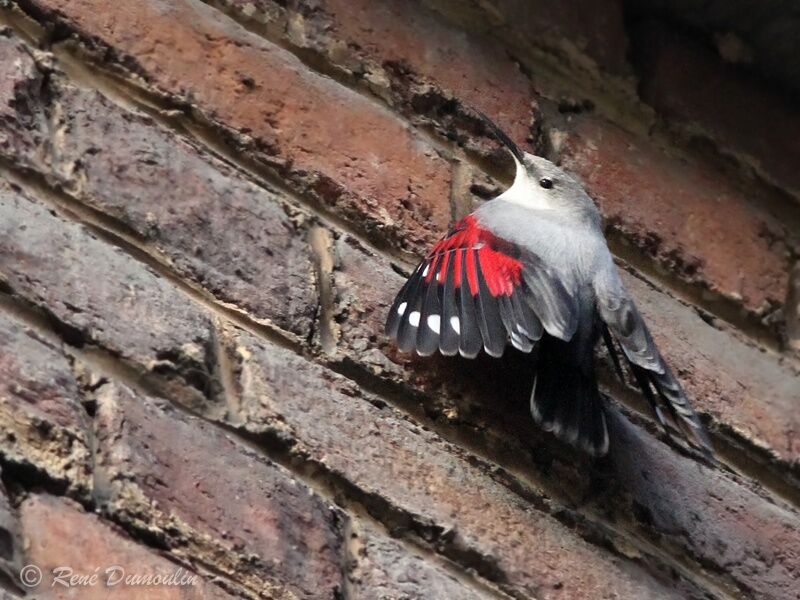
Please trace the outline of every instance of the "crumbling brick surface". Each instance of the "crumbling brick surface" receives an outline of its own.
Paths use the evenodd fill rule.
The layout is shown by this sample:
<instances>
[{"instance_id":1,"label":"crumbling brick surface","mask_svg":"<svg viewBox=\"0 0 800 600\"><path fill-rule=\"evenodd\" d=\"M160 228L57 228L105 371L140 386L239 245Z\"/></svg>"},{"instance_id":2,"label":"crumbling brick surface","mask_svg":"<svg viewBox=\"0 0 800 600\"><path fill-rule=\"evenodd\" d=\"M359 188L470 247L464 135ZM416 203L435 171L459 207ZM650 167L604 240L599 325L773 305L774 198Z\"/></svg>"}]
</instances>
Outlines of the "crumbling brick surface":
<instances>
[{"instance_id":1,"label":"crumbling brick surface","mask_svg":"<svg viewBox=\"0 0 800 600\"><path fill-rule=\"evenodd\" d=\"M80 598L97 599L112 597L131 600L145 596L173 600L194 600L204 598L227 600L235 597L184 566L170 562L155 551L131 539L120 529L88 512L72 500L44 494L35 494L26 499L19 508L19 521L22 528L28 559L49 574L42 584L52 591L44 597L69 597L69 581L77 574L96 575L101 584L80 586ZM185 585L166 584L159 586L151 584L158 579L170 582L192 582ZM155 595L147 590L156 589ZM96 572L97 565L104 566Z\"/></svg>"},{"instance_id":2,"label":"crumbling brick surface","mask_svg":"<svg viewBox=\"0 0 800 600\"><path fill-rule=\"evenodd\" d=\"M558 4L509 1L180 0L0 0L0 597L61 598L499 599L504 598L797 598L800 582L800 368L798 364L798 230L795 103L772 82L716 53L705 32L680 27L672 20L645 23L622 2ZM532 358L512 350L499 360L408 356L397 352L381 331L388 307L416 259L454 221L510 180L510 162L474 111L491 114L525 148L554 159L582 178L601 211L626 284L710 432L719 462L710 465L659 431L637 391L612 379L607 358L599 357L612 434L610 456L593 461L536 429L528 413ZM182 573L184 584L88 581L113 566L135 575ZM63 566L80 576L70 586L50 585ZM43 582L33 585L25 564L42 569Z\"/></svg>"}]
</instances>

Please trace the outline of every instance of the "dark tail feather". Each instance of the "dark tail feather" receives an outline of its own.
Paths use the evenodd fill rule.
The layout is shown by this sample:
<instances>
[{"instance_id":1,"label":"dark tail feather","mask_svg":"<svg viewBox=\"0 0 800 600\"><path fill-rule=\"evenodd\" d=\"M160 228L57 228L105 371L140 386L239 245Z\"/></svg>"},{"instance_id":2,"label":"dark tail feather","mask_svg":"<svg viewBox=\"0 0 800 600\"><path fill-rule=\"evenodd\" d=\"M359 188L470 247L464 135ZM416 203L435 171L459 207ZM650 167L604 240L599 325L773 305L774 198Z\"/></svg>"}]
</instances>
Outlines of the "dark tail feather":
<instances>
[{"instance_id":1,"label":"dark tail feather","mask_svg":"<svg viewBox=\"0 0 800 600\"><path fill-rule=\"evenodd\" d=\"M670 431L662 406L666 408L668 414L676 428L681 431L688 440L699 449L708 460L714 461L712 449L707 434L696 414L692 409L680 384L662 360L664 372L660 374L637 365L631 361L626 361L640 389L647 400L665 434L671 439ZM603 326L601 332L620 381L625 382L619 355L616 350L612 337L607 327Z\"/></svg>"},{"instance_id":2,"label":"dark tail feather","mask_svg":"<svg viewBox=\"0 0 800 600\"><path fill-rule=\"evenodd\" d=\"M648 371L638 366L633 363L629 362L629 366L637 383L648 402L664 432L669 436L669 430L661 408L658 403L650 383L650 377Z\"/></svg>"},{"instance_id":3,"label":"dark tail feather","mask_svg":"<svg viewBox=\"0 0 800 600\"><path fill-rule=\"evenodd\" d=\"M680 384L674 377L666 364L664 374L647 372L649 379L656 391L663 405L665 405L672 419L688 440L700 450L707 459L714 461L711 445L705 430L697 415L691 407L683 389Z\"/></svg>"},{"instance_id":4,"label":"dark tail feather","mask_svg":"<svg viewBox=\"0 0 800 600\"><path fill-rule=\"evenodd\" d=\"M714 461L710 443L704 428L686 399L685 393L666 365L664 366L665 372L660 374L647 370L629 361L627 362L639 387L650 405L658 421L667 437L672 437L662 407L666 408L673 425L710 461Z\"/></svg>"},{"instance_id":5,"label":"dark tail feather","mask_svg":"<svg viewBox=\"0 0 800 600\"><path fill-rule=\"evenodd\" d=\"M560 439L580 448L595 456L602 456L608 452L609 440L604 409L591 363L584 366L563 358L563 354L554 350L552 340L548 349L543 347L531 398L531 411L535 421L546 431L550 431ZM559 340L556 345L568 346Z\"/></svg>"},{"instance_id":6,"label":"dark tail feather","mask_svg":"<svg viewBox=\"0 0 800 600\"><path fill-rule=\"evenodd\" d=\"M625 379L622 368L619 355L614 344L612 337L607 327L604 323L601 327L602 336L610 357L611 357L616 373L620 381L624 383Z\"/></svg>"}]
</instances>

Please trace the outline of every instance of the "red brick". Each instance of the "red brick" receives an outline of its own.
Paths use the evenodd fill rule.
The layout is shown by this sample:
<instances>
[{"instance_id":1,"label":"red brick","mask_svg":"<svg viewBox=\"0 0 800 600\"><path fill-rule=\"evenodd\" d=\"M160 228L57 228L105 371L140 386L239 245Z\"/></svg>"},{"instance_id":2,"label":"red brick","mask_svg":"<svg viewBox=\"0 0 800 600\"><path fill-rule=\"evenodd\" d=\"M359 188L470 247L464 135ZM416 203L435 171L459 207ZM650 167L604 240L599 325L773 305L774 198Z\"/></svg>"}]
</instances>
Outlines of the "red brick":
<instances>
[{"instance_id":1,"label":"red brick","mask_svg":"<svg viewBox=\"0 0 800 600\"><path fill-rule=\"evenodd\" d=\"M0 153L24 165L30 164L36 157L35 150L46 136L46 119L38 109L41 102L42 78L28 49L8 30L0 27L0 125Z\"/></svg>"},{"instance_id":2,"label":"red brick","mask_svg":"<svg viewBox=\"0 0 800 600\"><path fill-rule=\"evenodd\" d=\"M181 414L165 403L135 394L124 386L106 385L98 394L97 448L98 494L104 511L133 528L145 530L159 536L175 556L223 572L248 589L277 598L331 598L342 589L340 526L343 516L285 470L260 457L206 421Z\"/></svg>"},{"instance_id":3,"label":"red brick","mask_svg":"<svg viewBox=\"0 0 800 600\"><path fill-rule=\"evenodd\" d=\"M59 85L58 105L65 130L53 155L57 180L76 197L124 223L154 250L164 255L176 273L208 289L221 301L232 303L250 313L257 320L271 322L305 340L309 336L316 308L317 295L311 253L302 224L304 217L283 207L276 191L260 188L145 118L119 108L98 94Z\"/></svg>"},{"instance_id":4,"label":"red brick","mask_svg":"<svg viewBox=\"0 0 800 600\"><path fill-rule=\"evenodd\" d=\"M332 385L338 379L319 372L319 384L301 373L312 370L291 357L240 339L238 343L242 366L242 411L248 427L255 431L273 428L297 441L296 450L325 458L323 463L370 492L384 497L407 512L449 528L451 515L459 515L453 525L465 543L475 545L482 555L493 556L512 582L522 583L540 575L530 570L525 578L514 569L520 564L515 543L527 547L528 528L522 530L515 503L502 495L494 484L472 469L463 469L433 435L407 428L388 408L357 407L358 393L345 386L340 396ZM609 473L613 482L606 494L584 503L581 513L592 519L611 520L616 531L643 533L659 546L698 564L711 565L742 592L766 598L784 598L797 587L796 548L800 548L800 517L795 510L752 490L753 483L682 457L661 442L639 430L615 411L612 429L612 451ZM704 368L705 385L714 386L718 377L727 395L716 396L713 390L698 398L701 410L710 397L721 405L740 402L725 411L725 417L736 414L752 428L762 427L769 416L778 432L777 442L793 442L797 378L729 335L711 328L685 308L665 310L666 299L655 292L644 293L634 279L626 278L635 296L640 299L646 318L658 311L659 342L670 332L676 338L692 333L690 340L665 344L669 356L686 352L676 367L682 378L686 376L682 367L694 360L695 374ZM565 476L560 485L580 489L588 474L561 469L550 476ZM546 547L550 535L541 518L527 517L527 527L545 527L534 534L540 547ZM723 344L733 348L723 352L722 373L704 357ZM575 549L561 546L563 563L551 568L562 573ZM486 404L497 400L497 394L483 396ZM492 522L489 531L478 528L477 523ZM691 389L697 385L691 376L687 381ZM699 344L697 329L705 329ZM508 540L499 544L494 535ZM755 372L758 380L746 380ZM570 503L570 493L562 492Z\"/></svg>"},{"instance_id":5,"label":"red brick","mask_svg":"<svg viewBox=\"0 0 800 600\"><path fill-rule=\"evenodd\" d=\"M563 63L592 72L599 70L624 75L630 71L626 61L627 43L622 2L618 0L607 0L600 3L589 0L576 0L554 3L543 0L499 0L489 3L476 3L465 0L425 0L425 4L432 6L460 25L474 30L487 32L511 47L518 58L529 61L531 69L541 68L541 52L556 56Z\"/></svg>"},{"instance_id":6,"label":"red brick","mask_svg":"<svg viewBox=\"0 0 800 600\"><path fill-rule=\"evenodd\" d=\"M470 600L497 598L496 594L488 592L467 583L463 575L458 579L443 566L442 562L413 552L404 547L402 543L389 537L372 526L365 525L351 528L350 545L352 549L350 579L350 597L354 600L373 600L377 598L402 598L406 600L427 600L432 598Z\"/></svg>"},{"instance_id":7,"label":"red brick","mask_svg":"<svg viewBox=\"0 0 800 600\"><path fill-rule=\"evenodd\" d=\"M387 357L394 358L390 341L383 336L383 326L394 296L403 284L404 278L392 269L389 261L374 254L350 236L342 235L333 243L334 270L332 275L334 296L333 301L334 320L340 347L358 354L358 360L373 366L377 374L383 366L389 371L397 372L397 368L387 361Z\"/></svg>"},{"instance_id":8,"label":"red brick","mask_svg":"<svg viewBox=\"0 0 800 600\"><path fill-rule=\"evenodd\" d=\"M370 233L412 250L432 240L450 221L449 193L450 167L427 142L402 121L375 102L328 79L309 71L295 56L248 31L198 0L182 0L166 3L162 0L109 4L96 0L35 0L30 6L51 16L57 14L62 22L90 39L107 45L157 90L186 100L215 122L252 137L263 158L279 166L279 170L301 191L312 195ZM214 64L212 77L208 69L198 69L197 64Z\"/></svg>"},{"instance_id":9,"label":"red brick","mask_svg":"<svg viewBox=\"0 0 800 600\"><path fill-rule=\"evenodd\" d=\"M489 476L436 435L417 426L386 405L374 406L351 382L289 352L243 334L233 338L240 390L238 418L249 432L292 439L292 452L311 459L320 467L358 487L368 506L388 504L434 543L455 556L470 556L477 570L513 594L527 594L542 598L611 597L660 598L679 597L634 563L617 557L589 544L546 513L541 512Z\"/></svg>"},{"instance_id":10,"label":"red brick","mask_svg":"<svg viewBox=\"0 0 800 600\"><path fill-rule=\"evenodd\" d=\"M50 342L43 339L27 327L0 313L0 432L3 440L0 451L6 470L18 469L41 476L45 483L56 486L78 496L88 496L91 489L91 451L89 446L90 428L71 368L64 354Z\"/></svg>"},{"instance_id":11,"label":"red brick","mask_svg":"<svg viewBox=\"0 0 800 600\"><path fill-rule=\"evenodd\" d=\"M329 361L379 388L396 403L432 410L430 422L445 431L434 411L467 407L475 412L456 424L461 445L473 444L472 435L506 434L516 478L419 428L403 414L325 368L245 335L239 337L234 377L242 393L228 404L199 406L216 419L225 410L291 457L404 533L428 538L435 548L517 594L544 597L706 595L787 598L797 588L798 512L729 470L706 468L682 457L614 412L614 441L610 482L600 498L584 499L598 477L569 456L551 457L552 447L533 427L525 404L531 366L511 352L504 361L412 360L397 357L379 334L388 303L402 278L344 237L337 242L333 313L339 345ZM246 592L307 597L343 595L341 517L283 470L229 439L217 428L120 388L104 386L99 403L97 505L143 539L155 541L167 552L228 576ZM294 105L276 113L273 101L284 90L266 85L295 68L290 101L309 88L326 98L350 92L307 72L292 58L191 0L177 4L154 0L102 11L99 2L43 2L71 13L72 25L113 44L121 52L106 55L139 71L159 90L195 100L201 113L243 132L253 126L264 157L276 160L297 191L316 193L357 226L395 241L412 231L406 248L417 250L449 220L448 194L435 195L442 216L418 225L407 212L382 213L367 193L379 168L358 155L358 180L327 152L339 140L313 120L324 111L315 103L301 119ZM206 314L140 264L5 186L0 189L0 277L20 299L51 311L62 334L75 344L97 343L140 367L178 369L189 379L199 372L204 385L213 379L213 337ZM619 228L687 280L742 301L750 311L761 314L782 300L780 274L787 264L780 231L736 187L718 183L719 175L647 149L627 148L629 138L620 132L616 151L633 165L642 159L648 170L608 162L629 196L642 184L659 210L653 215L629 205L602 176L594 180ZM731 332L705 323L687 307L632 280L628 281L669 358L713 424L736 441L745 438L775 454L775 470L796 466L796 378L788 367L746 345ZM174 258L184 256L195 230L180 224L203 213L193 207L170 224L173 234L148 229L134 206L113 203L113 187L147 199L154 182L117 180L114 172L132 162L145 174L147 163L123 152L104 155L93 167L85 200L130 222L137 234ZM406 586L406 594L430 595L453 586L437 557L423 564L382 538L362 560L364 580L379 589L402 580L396 569L408 564L425 579L420 587ZM7 116L15 147L3 155L27 167L42 147L40 121L21 119L17 105L0 103L0 120ZM236 284L235 255L215 254L205 275L205 262L175 262L182 276L223 292ZM73 119L74 129L117 126L136 150L152 152L151 122L137 118L104 120L92 109ZM724 211L707 208L721 204L733 217L711 232L681 219L681 207L662 190L685 179L697 184L677 199L708 220ZM35 72L9 72L11 97L35 97ZM585 128L567 142L568 160L598 152ZM294 134L318 134L323 129L321 154ZM266 103L270 126L260 123L251 95ZM73 130L71 165L87 149ZM350 108L372 110L397 122L360 96ZM416 176L402 148L389 157ZM247 302L259 284L230 296L233 303ZM740 273L722 258L748 254ZM250 309L269 319L270 303L262 298ZM198 58L222 70L212 76L195 67ZM157 18L135 20L153 6L164 12ZM221 231L222 216L207 231ZM16 54L0 45L0 58ZM196 46L208 51L184 58ZM119 300L129 284L136 292Z\"/></svg>"},{"instance_id":12,"label":"red brick","mask_svg":"<svg viewBox=\"0 0 800 600\"><path fill-rule=\"evenodd\" d=\"M155 253L161 255L179 274L206 288L222 301L233 303L259 320L272 322L303 339L309 337L316 308L316 288L310 249L305 239L304 217L282 205L278 192L258 187L217 160L155 125L151 120L121 108L95 92L81 90L64 83L54 73L48 77L46 93L40 90L43 79L24 46L12 39L0 38L0 51L15 52L7 60L20 65L17 85L20 97L8 100L4 131L7 144L0 143L0 155L39 172L78 199L118 219ZM30 123L45 125L51 113L57 114L59 135L44 137L32 134ZM164 181L170 182L170 202L164 202Z\"/></svg>"},{"instance_id":13,"label":"red brick","mask_svg":"<svg viewBox=\"0 0 800 600\"><path fill-rule=\"evenodd\" d=\"M442 127L446 133L469 147L481 150L476 134L482 131L474 116L464 112L460 103L476 108L492 116L505 130L522 144L531 134L532 104L533 96L529 80L499 44L483 36L465 34L462 30L443 21L441 17L419 3L394 0L383 2L332 0L292 2L285 8L273 0L226 0L225 4L237 19L266 20L281 27L284 38L297 47L316 51L332 64L359 79L363 78L374 92L411 117L424 116ZM492 147L498 147L490 135Z\"/></svg>"},{"instance_id":14,"label":"red brick","mask_svg":"<svg viewBox=\"0 0 800 600\"><path fill-rule=\"evenodd\" d=\"M61 219L23 193L0 183L0 282L26 302L41 308L54 317L66 338L75 345L98 344L114 354L146 370L170 375L177 372L205 394L212 382L208 367L211 344L211 319L184 295L141 263L114 247L99 240L81 226Z\"/></svg>"},{"instance_id":15,"label":"red brick","mask_svg":"<svg viewBox=\"0 0 800 600\"><path fill-rule=\"evenodd\" d=\"M745 309L760 313L783 302L786 294L788 251L782 240L780 225L756 208L756 201L721 174L702 164L691 164L667 154L602 120L587 118L574 120L561 153L561 159L565 167L583 177L589 192L598 203L607 220L646 253L651 255L667 269L686 281L696 283L743 304Z\"/></svg>"},{"instance_id":16,"label":"red brick","mask_svg":"<svg viewBox=\"0 0 800 600\"><path fill-rule=\"evenodd\" d=\"M658 27L644 27L641 33L641 94L644 99L672 122L681 124L693 133L700 131L711 137L723 152L745 157L770 179L787 188L800 198L800 174L796 166L800 160L800 112L796 102L765 85L763 78L726 64L712 50L687 36Z\"/></svg>"},{"instance_id":17,"label":"red brick","mask_svg":"<svg viewBox=\"0 0 800 600\"><path fill-rule=\"evenodd\" d=\"M467 35L460 29L445 23L418 3L395 0L379 3L362 0L325 0L321 7L330 13L335 30L346 44L356 44L367 55L384 65L398 64L442 88L448 94L493 116L501 126L521 143L530 136L530 105L533 98L530 82L502 47L486 38Z\"/></svg>"},{"instance_id":18,"label":"red brick","mask_svg":"<svg viewBox=\"0 0 800 600\"><path fill-rule=\"evenodd\" d=\"M27 563L39 566L43 574L42 583L31 590L38 592L37 597L43 600L75 598L104 600L110 597L121 600L133 600L145 597L149 600L197 600L204 599L225 600L233 597L216 586L208 583L186 566L171 562L126 537L119 529L101 521L96 515L87 513L76 503L66 499L43 495L35 495L26 499L20 507L20 518L24 533ZM126 585L124 576L156 577L171 577L185 585ZM92 575L96 572L98 576L95 584L66 586L58 582L68 582L70 575Z\"/></svg>"}]
</instances>

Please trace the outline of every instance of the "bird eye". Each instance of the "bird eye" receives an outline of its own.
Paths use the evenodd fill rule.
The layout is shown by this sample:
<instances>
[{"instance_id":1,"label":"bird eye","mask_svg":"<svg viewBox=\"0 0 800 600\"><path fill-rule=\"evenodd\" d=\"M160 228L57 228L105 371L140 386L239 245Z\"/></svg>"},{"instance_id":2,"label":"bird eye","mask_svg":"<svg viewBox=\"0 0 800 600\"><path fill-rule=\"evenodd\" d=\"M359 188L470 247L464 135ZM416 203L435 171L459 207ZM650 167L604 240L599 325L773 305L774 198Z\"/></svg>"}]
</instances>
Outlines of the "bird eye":
<instances>
[{"instance_id":1,"label":"bird eye","mask_svg":"<svg viewBox=\"0 0 800 600\"><path fill-rule=\"evenodd\" d=\"M547 178L543 178L539 180L539 182L540 186L545 189L551 189L553 186L553 182L551 179Z\"/></svg>"}]
</instances>

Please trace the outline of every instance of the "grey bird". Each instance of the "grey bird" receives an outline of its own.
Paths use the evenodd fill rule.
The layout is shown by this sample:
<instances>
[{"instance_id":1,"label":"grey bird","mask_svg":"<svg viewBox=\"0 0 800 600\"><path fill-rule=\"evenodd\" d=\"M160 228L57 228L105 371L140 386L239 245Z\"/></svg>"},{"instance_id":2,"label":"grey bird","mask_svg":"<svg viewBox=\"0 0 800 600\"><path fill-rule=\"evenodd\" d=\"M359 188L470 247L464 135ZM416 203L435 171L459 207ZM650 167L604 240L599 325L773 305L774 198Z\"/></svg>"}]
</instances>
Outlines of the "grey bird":
<instances>
[{"instance_id":1,"label":"grey bird","mask_svg":"<svg viewBox=\"0 0 800 600\"><path fill-rule=\"evenodd\" d=\"M607 346L619 377L625 380L615 342L620 348L632 375L667 434L667 416L696 448L711 457L709 440L682 387L661 356L646 325L623 284L604 237L600 213L577 179L544 158L521 151L489 118L480 115L515 159L516 173L513 186L454 225L412 273L396 298L387 317L386 334L395 340L401 351L415 351L423 357L437 352L474 358L482 349L491 356L501 357L508 343L524 353L535 352L537 357L530 406L534 420L545 430L597 457L608 453L609 439L605 406L598 390L593 351L601 338Z\"/></svg>"}]
</instances>

